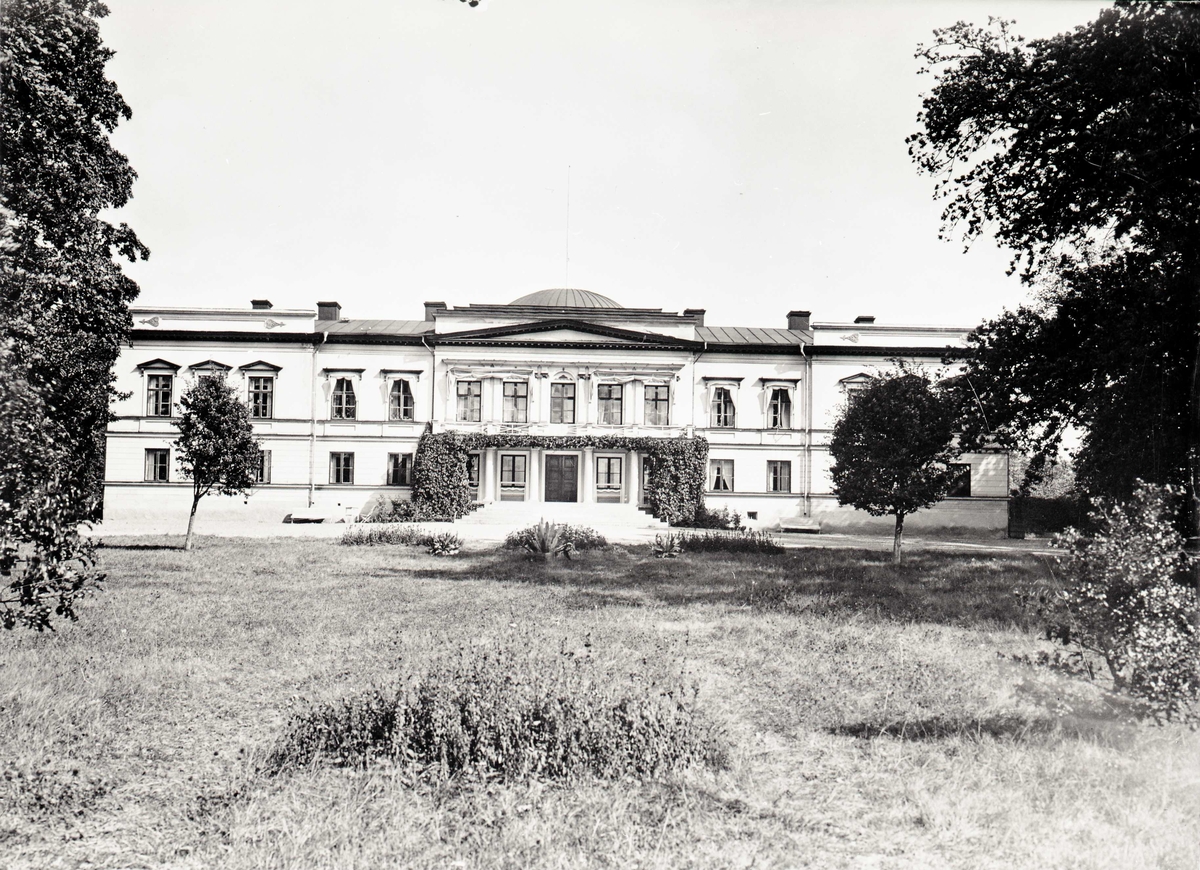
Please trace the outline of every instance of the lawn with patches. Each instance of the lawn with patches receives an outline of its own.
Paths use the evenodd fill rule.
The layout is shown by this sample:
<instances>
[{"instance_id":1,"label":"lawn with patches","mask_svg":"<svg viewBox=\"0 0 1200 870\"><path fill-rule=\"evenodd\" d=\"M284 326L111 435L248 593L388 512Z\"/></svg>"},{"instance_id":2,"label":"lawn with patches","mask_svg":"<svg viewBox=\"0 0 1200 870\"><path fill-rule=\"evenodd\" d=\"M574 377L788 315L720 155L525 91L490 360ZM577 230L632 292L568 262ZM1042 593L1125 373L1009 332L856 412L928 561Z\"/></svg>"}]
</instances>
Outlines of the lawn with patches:
<instances>
[{"instance_id":1,"label":"lawn with patches","mask_svg":"<svg viewBox=\"0 0 1200 870\"><path fill-rule=\"evenodd\" d=\"M1012 591L1047 576L1038 557L915 553L897 570L885 555L848 550L802 550L774 556L695 554L659 561L645 546L586 552L574 560L530 561L519 553L478 549L443 559L406 546L347 547L330 540L201 539L190 554L177 549L179 539L112 539L101 551L108 586L55 635L0 635L0 865L7 867L650 867L1200 867L1200 736L1190 731L1129 724L1120 705L1089 684L1011 660L1044 647L1015 605ZM376 688L384 690L472 649L508 649L537 660L584 656L595 673L622 686L685 684L698 690L696 707L727 747L724 766L697 765L653 779L435 778L390 762L349 769L319 763L275 773L263 765L296 713Z\"/></svg>"}]
</instances>

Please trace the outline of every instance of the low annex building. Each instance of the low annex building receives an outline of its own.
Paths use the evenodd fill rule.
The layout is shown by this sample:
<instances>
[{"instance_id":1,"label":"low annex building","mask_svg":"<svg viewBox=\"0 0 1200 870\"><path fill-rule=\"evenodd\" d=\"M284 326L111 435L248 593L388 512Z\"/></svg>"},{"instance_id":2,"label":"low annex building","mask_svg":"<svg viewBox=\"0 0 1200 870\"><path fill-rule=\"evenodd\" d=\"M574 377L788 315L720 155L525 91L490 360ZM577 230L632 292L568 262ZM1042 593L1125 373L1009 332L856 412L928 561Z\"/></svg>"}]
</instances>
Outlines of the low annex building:
<instances>
[{"instance_id":1,"label":"low annex building","mask_svg":"<svg viewBox=\"0 0 1200 870\"><path fill-rule=\"evenodd\" d=\"M191 483L182 477L171 448L180 392L191 378L221 372L243 393L263 446L259 487L247 498L210 498L204 512L273 523L311 506L330 515L351 515L375 493L405 499L411 491L412 462L421 433L448 431L542 435L620 435L641 438L703 437L709 441L708 507L738 510L752 528L807 525L829 530L892 525L838 504L830 489L828 441L835 415L850 395L898 356L936 367L949 347L962 347L968 329L876 324L872 316L841 324L812 322L808 311L789 311L785 327L708 327L703 309L625 308L603 295L572 288L530 293L508 304L426 305L421 321L346 319L337 302L319 302L316 310L279 310L263 299L246 309L134 307L132 339L118 362L116 388L129 396L115 402L107 443L104 513L106 520L188 513ZM636 450L483 449L470 457L471 494L480 502L515 501L641 504L647 466ZM1002 530L1007 524L1008 464L1005 452L963 455L958 486L945 502L908 520L910 525Z\"/></svg>"}]
</instances>

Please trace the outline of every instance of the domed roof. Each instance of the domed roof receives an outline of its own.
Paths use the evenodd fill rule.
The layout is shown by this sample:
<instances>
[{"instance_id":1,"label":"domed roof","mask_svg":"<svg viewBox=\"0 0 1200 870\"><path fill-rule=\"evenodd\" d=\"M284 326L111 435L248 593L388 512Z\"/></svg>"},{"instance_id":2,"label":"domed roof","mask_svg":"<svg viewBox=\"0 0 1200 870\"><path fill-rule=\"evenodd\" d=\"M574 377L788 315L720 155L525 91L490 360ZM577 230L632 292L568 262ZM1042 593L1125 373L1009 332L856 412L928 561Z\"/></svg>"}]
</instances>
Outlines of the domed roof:
<instances>
[{"instance_id":1,"label":"domed roof","mask_svg":"<svg viewBox=\"0 0 1200 870\"><path fill-rule=\"evenodd\" d=\"M556 288L537 291L523 296L513 301L510 305L554 307L618 309L624 307L607 297L587 290L565 288Z\"/></svg>"}]
</instances>

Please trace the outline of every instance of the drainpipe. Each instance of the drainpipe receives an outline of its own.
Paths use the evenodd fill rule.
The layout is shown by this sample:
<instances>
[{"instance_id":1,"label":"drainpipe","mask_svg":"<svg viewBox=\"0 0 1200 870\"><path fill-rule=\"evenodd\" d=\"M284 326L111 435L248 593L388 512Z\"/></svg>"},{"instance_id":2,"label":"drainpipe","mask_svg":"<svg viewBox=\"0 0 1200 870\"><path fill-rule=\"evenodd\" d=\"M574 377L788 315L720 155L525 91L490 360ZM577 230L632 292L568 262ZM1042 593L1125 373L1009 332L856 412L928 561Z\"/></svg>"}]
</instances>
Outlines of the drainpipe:
<instances>
[{"instance_id":1,"label":"drainpipe","mask_svg":"<svg viewBox=\"0 0 1200 870\"><path fill-rule=\"evenodd\" d=\"M311 372L312 386L310 390L310 430L309 443L310 453L308 491L308 507L313 507L315 500L315 459L316 437L316 393L318 389L317 372L317 355L319 346L324 343L328 332L315 333L311 359Z\"/></svg>"},{"instance_id":2,"label":"drainpipe","mask_svg":"<svg viewBox=\"0 0 1200 870\"><path fill-rule=\"evenodd\" d=\"M435 351L433 347L426 343L424 334L420 336L422 345L430 352L431 358L431 369L429 381L431 397L430 402L429 431L433 431L433 422L435 418L436 402L436 360Z\"/></svg>"},{"instance_id":3,"label":"drainpipe","mask_svg":"<svg viewBox=\"0 0 1200 870\"><path fill-rule=\"evenodd\" d=\"M803 368L805 385L804 394L806 431L805 436L806 445L804 487L804 514L805 518L811 518L811 497L813 449L812 440L812 360L805 354L804 345L800 344L801 355L804 362Z\"/></svg>"}]
</instances>

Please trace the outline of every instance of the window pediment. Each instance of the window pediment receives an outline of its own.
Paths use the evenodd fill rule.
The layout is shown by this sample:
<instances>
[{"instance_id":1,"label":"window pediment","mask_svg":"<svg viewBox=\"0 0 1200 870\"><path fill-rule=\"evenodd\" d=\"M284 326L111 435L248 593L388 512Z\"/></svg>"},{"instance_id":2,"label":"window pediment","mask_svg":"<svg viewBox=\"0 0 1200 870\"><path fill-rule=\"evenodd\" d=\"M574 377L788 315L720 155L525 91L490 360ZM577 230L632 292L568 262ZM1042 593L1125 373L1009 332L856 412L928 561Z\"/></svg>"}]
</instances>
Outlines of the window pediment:
<instances>
[{"instance_id":1,"label":"window pediment","mask_svg":"<svg viewBox=\"0 0 1200 870\"><path fill-rule=\"evenodd\" d=\"M153 370L177 372L182 366L160 358L156 358L142 363L137 364L136 368L140 370Z\"/></svg>"}]
</instances>

